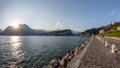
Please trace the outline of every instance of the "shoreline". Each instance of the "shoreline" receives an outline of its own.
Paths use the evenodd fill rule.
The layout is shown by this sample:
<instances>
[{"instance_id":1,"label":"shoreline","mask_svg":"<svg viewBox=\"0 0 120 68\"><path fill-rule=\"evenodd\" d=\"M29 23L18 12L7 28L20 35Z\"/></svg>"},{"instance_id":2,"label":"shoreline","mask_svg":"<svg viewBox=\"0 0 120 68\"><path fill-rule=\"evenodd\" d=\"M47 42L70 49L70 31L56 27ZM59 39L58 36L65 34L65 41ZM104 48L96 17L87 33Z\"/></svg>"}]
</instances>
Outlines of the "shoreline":
<instances>
[{"instance_id":1,"label":"shoreline","mask_svg":"<svg viewBox=\"0 0 120 68\"><path fill-rule=\"evenodd\" d=\"M90 45L91 41L92 43L93 37L89 38L85 43L81 44L85 46L83 46L84 48L79 52L80 53L76 55L67 66L66 68L78 68L80 64L82 59Z\"/></svg>"},{"instance_id":2,"label":"shoreline","mask_svg":"<svg viewBox=\"0 0 120 68\"><path fill-rule=\"evenodd\" d=\"M57 67L57 68L90 68L91 66L92 68L102 68L102 67L108 68L108 67L112 67L113 68L113 67L116 68L117 67L117 68L120 67L119 63L120 64L120 60L119 60L120 59L120 49L118 48L120 43L119 40L120 41L119 39L114 40L115 39L110 37L108 38L108 37L99 37L99 36L94 36L89 38L88 40L83 43L83 44L79 45L80 47L83 47L78 51L78 53L71 58L71 60L67 62L67 64L65 64L65 66L64 66L64 62L63 61L65 60L62 60L63 63L63 66L62 67ZM115 48L115 51L112 53L111 50L112 49L112 45L115 43L117 47L118 46L117 48ZM106 46L106 41L108 41L107 46ZM48 67L48 68L52 68L52 67ZM116 40L118 40L117 42ZM116 41L116 43L114 41ZM118 43L117 45L116 43ZM75 51L76 48L74 50ZM111 62L114 61L114 62ZM111 64L111 63L113 63ZM115 52L115 53L114 52ZM74 54L74 53L73 53ZM113 54L114 53L114 54ZM67 54L66 54L67 55Z\"/></svg>"},{"instance_id":3,"label":"shoreline","mask_svg":"<svg viewBox=\"0 0 120 68\"><path fill-rule=\"evenodd\" d=\"M88 40L81 44L81 45L78 45L72 50L67 53L66 55L63 56L62 58L61 57L57 59L53 59L49 63L46 68L52 68L52 67L54 68L55 66L56 68L61 68L62 67L62 68L70 68L71 66L70 65L73 65L73 64L71 64L72 61L74 61L74 58L80 54L80 52L86 52L82 50L87 50L86 48L88 48L89 43L91 42L91 38L93 38L93 37L89 37ZM79 66L78 64L77 66ZM83 54L83 53L82 53ZM78 63L79 64L79 63ZM69 66L70 66L70 67Z\"/></svg>"}]
</instances>

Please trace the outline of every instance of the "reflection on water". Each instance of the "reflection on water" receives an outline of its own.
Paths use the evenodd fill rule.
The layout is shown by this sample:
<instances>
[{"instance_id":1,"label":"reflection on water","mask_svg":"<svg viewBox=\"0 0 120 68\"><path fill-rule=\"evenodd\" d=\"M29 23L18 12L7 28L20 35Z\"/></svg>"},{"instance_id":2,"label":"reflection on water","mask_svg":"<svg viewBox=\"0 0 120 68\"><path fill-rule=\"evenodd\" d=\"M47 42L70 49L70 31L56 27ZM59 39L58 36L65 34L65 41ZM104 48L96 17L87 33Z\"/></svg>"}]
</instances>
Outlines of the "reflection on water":
<instances>
[{"instance_id":1,"label":"reflection on water","mask_svg":"<svg viewBox=\"0 0 120 68\"><path fill-rule=\"evenodd\" d=\"M73 48L74 48L78 45L82 43L88 39L87 37L71 36L0 36L0 68L33 68L31 67L36 68L45 68L45 67L49 62L53 58L64 56L69 50L73 50Z\"/></svg>"},{"instance_id":2,"label":"reflection on water","mask_svg":"<svg viewBox=\"0 0 120 68\"><path fill-rule=\"evenodd\" d=\"M16 64L21 61L24 57L24 54L22 50L21 49L22 44L20 36L11 36L9 39L10 46L9 44L9 46L12 57L15 61L10 62L11 68L17 67L16 66Z\"/></svg>"}]
</instances>

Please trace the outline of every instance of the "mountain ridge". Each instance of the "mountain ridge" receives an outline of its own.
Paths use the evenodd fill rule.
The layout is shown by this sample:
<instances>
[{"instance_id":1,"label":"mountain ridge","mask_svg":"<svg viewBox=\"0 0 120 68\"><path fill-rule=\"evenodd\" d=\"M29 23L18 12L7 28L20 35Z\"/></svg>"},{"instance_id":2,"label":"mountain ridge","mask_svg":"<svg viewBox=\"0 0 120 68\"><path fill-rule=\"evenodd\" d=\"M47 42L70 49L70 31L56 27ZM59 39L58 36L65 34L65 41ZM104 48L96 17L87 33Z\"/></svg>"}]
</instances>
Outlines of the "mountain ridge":
<instances>
[{"instance_id":1,"label":"mountain ridge","mask_svg":"<svg viewBox=\"0 0 120 68\"><path fill-rule=\"evenodd\" d=\"M16 30L13 26L7 26L9 27L5 28L4 32L3 30L0 35L46 35L59 36L69 36L74 35L70 29L59 30L53 31L37 30L33 29L27 25L25 24L19 24L19 26Z\"/></svg>"}]
</instances>

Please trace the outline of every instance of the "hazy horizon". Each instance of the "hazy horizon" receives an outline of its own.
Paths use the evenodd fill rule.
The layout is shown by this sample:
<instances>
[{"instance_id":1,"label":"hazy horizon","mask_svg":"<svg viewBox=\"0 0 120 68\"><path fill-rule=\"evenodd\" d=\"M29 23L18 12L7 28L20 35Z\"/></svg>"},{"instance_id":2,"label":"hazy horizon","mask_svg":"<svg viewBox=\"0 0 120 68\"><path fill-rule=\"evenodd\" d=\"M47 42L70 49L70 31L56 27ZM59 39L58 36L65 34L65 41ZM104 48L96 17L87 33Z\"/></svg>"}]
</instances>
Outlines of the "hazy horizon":
<instances>
[{"instance_id":1,"label":"hazy horizon","mask_svg":"<svg viewBox=\"0 0 120 68\"><path fill-rule=\"evenodd\" d=\"M87 29L94 28L94 27L98 27L102 26L107 25L113 22L118 21L120 20L120 12L119 8L120 4L119 3L120 1L116 0L80 0L0 0L0 29L2 29L4 30L7 26L12 25L17 23L26 24L30 26L31 28L38 29L50 30L65 29L71 29L76 31L80 31L81 32Z\"/></svg>"}]
</instances>

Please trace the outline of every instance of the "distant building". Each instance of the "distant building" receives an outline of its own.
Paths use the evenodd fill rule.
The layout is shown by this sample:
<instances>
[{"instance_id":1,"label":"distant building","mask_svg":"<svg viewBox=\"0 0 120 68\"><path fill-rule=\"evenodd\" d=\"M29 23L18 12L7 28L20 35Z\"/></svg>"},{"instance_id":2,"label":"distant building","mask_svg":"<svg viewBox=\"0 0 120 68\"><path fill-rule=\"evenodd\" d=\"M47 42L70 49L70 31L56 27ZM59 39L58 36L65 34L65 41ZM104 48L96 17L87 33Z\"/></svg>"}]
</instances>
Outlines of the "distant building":
<instances>
[{"instance_id":1,"label":"distant building","mask_svg":"<svg viewBox=\"0 0 120 68\"><path fill-rule=\"evenodd\" d=\"M105 32L104 28L103 30L102 28L99 32L99 34L101 34Z\"/></svg>"},{"instance_id":2,"label":"distant building","mask_svg":"<svg viewBox=\"0 0 120 68\"><path fill-rule=\"evenodd\" d=\"M120 30L120 26L119 27L118 25L117 30Z\"/></svg>"}]
</instances>

